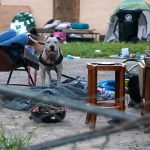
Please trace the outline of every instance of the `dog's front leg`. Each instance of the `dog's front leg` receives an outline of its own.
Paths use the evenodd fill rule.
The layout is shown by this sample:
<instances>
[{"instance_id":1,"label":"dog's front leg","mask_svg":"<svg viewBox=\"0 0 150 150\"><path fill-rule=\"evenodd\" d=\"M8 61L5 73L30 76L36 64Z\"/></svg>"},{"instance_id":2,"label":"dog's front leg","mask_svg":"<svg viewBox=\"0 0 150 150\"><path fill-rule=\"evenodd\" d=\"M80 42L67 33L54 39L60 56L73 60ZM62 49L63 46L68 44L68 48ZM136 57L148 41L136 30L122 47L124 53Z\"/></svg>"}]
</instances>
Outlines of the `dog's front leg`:
<instances>
[{"instance_id":1,"label":"dog's front leg","mask_svg":"<svg viewBox=\"0 0 150 150\"><path fill-rule=\"evenodd\" d=\"M63 70L59 69L57 71L57 86L60 86L61 84L61 79L62 71Z\"/></svg>"},{"instance_id":2,"label":"dog's front leg","mask_svg":"<svg viewBox=\"0 0 150 150\"><path fill-rule=\"evenodd\" d=\"M52 81L52 79L50 71L48 69L47 73L49 78L49 85L51 85Z\"/></svg>"},{"instance_id":3,"label":"dog's front leg","mask_svg":"<svg viewBox=\"0 0 150 150\"><path fill-rule=\"evenodd\" d=\"M59 73L57 74L57 78L58 82L57 80L57 86L60 86L61 84L61 74Z\"/></svg>"},{"instance_id":4,"label":"dog's front leg","mask_svg":"<svg viewBox=\"0 0 150 150\"><path fill-rule=\"evenodd\" d=\"M41 70L41 78L42 86L45 86L45 82L46 74L45 70Z\"/></svg>"}]
</instances>

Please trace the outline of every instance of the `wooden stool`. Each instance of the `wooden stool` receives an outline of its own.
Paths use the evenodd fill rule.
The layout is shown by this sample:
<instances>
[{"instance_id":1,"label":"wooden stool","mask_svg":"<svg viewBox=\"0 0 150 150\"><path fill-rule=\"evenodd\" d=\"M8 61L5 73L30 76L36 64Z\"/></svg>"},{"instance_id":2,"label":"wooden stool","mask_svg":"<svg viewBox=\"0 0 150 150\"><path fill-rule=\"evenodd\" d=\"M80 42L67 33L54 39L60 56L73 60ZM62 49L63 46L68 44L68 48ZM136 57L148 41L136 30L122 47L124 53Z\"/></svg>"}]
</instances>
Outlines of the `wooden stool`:
<instances>
[{"instance_id":1,"label":"wooden stool","mask_svg":"<svg viewBox=\"0 0 150 150\"><path fill-rule=\"evenodd\" d=\"M117 109L121 111L124 111L125 109L125 71L126 67L125 64L121 63L110 63L106 62L106 64L104 63L91 63L87 64L88 74L88 103L91 104L92 104L105 107ZM97 101L97 72L100 71L115 71L115 101L113 102L108 102ZM89 113L87 113L86 120L86 124L89 124L90 126L90 128L95 128L96 120L97 115Z\"/></svg>"}]
</instances>

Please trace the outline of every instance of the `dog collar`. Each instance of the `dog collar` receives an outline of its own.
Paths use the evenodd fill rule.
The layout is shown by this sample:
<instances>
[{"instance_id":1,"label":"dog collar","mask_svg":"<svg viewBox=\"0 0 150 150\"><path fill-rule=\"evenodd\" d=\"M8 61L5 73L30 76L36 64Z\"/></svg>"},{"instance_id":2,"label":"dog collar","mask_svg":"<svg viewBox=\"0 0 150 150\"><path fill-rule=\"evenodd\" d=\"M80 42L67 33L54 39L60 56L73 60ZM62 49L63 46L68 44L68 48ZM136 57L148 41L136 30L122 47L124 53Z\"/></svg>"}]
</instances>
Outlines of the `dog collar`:
<instances>
[{"instance_id":1,"label":"dog collar","mask_svg":"<svg viewBox=\"0 0 150 150\"><path fill-rule=\"evenodd\" d=\"M53 67L61 63L63 59L63 56L60 51L60 56L58 58L55 62L54 64L48 63L42 58L42 54L40 54L39 60L40 64L41 62L44 66Z\"/></svg>"}]
</instances>

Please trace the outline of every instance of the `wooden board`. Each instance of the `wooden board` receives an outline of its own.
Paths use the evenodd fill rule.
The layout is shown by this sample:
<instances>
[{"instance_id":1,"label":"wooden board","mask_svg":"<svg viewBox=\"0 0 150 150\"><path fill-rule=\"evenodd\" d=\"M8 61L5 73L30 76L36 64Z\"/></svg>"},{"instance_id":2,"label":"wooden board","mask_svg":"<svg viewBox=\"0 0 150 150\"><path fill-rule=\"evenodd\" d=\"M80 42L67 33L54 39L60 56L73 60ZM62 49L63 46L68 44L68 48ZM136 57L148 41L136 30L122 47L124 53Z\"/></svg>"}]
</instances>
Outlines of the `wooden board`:
<instances>
[{"instance_id":1,"label":"wooden board","mask_svg":"<svg viewBox=\"0 0 150 150\"><path fill-rule=\"evenodd\" d=\"M80 0L53 0L53 18L55 19L59 19L63 21L73 22L78 21L79 21L80 5Z\"/></svg>"},{"instance_id":2,"label":"wooden board","mask_svg":"<svg viewBox=\"0 0 150 150\"><path fill-rule=\"evenodd\" d=\"M12 5L0 5L0 32L7 30L9 27L10 29L10 25L12 20L14 16L16 16L17 13L22 12L26 12L31 13L31 10L29 6L25 6L24 4L24 6Z\"/></svg>"}]
</instances>

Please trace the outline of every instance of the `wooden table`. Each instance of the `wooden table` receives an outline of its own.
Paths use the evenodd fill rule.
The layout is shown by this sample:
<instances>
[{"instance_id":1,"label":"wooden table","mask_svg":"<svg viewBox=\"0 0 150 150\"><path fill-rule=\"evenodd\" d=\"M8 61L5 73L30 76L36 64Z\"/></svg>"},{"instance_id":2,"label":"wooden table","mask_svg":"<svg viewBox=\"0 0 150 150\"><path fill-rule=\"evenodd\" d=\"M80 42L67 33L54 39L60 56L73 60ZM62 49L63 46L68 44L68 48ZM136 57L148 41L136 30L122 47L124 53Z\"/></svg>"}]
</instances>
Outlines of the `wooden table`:
<instances>
[{"instance_id":1,"label":"wooden table","mask_svg":"<svg viewBox=\"0 0 150 150\"><path fill-rule=\"evenodd\" d=\"M81 29L83 30L79 29L63 29L62 31L67 33L68 34L77 34L82 36L86 35L91 37L91 38L95 40L93 41L99 41L99 39L100 33L96 32L94 31L96 30L90 29Z\"/></svg>"},{"instance_id":2,"label":"wooden table","mask_svg":"<svg viewBox=\"0 0 150 150\"><path fill-rule=\"evenodd\" d=\"M87 37L91 37L89 38L94 39L94 41L99 41L100 33L96 32L94 31L96 30L90 29L81 29L83 30L79 29L62 29L62 32L66 32L68 35L73 34L77 34L82 36L86 35L85 38ZM56 32L56 30L54 29L48 29L40 28L36 28L36 29L38 33L43 33L41 34L46 33L50 33L50 34L54 32ZM85 37L81 37L81 39L83 38Z\"/></svg>"}]
</instances>

